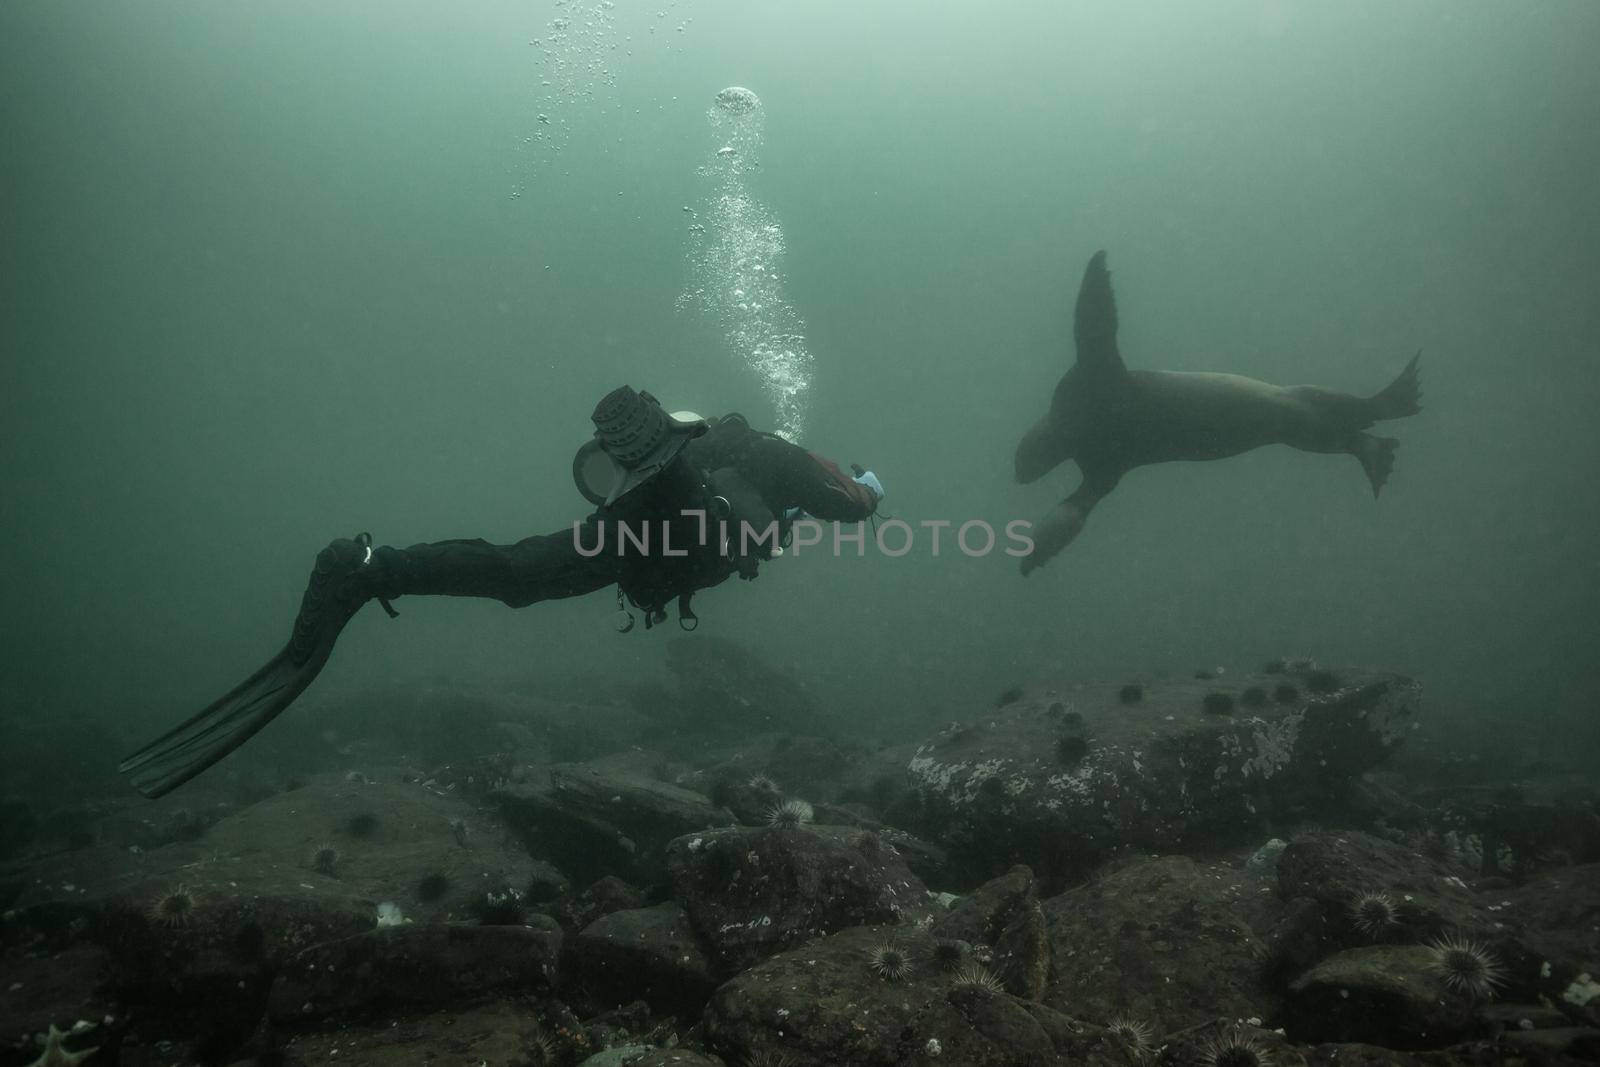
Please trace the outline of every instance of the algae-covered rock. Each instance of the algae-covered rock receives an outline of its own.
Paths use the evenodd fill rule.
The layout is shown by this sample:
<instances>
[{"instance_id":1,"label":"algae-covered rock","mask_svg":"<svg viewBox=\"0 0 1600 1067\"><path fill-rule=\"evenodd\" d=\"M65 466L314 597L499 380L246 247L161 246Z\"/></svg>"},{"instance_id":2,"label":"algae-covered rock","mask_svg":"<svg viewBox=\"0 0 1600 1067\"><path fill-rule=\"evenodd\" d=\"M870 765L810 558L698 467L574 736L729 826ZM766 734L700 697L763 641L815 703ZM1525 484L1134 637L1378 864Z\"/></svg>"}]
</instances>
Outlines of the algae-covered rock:
<instances>
[{"instance_id":1,"label":"algae-covered rock","mask_svg":"<svg viewBox=\"0 0 1600 1067\"><path fill-rule=\"evenodd\" d=\"M1434 952L1425 946L1370 946L1341 952L1321 962L1292 983L1287 1015L1289 1027L1300 1039L1309 1041L1369 1043L1404 1049L1443 1048L1485 1029L1474 1012L1475 1000L1449 988L1433 968Z\"/></svg>"},{"instance_id":2,"label":"algae-covered rock","mask_svg":"<svg viewBox=\"0 0 1600 1067\"><path fill-rule=\"evenodd\" d=\"M1044 1003L1082 1017L1104 1021L1125 1014L1149 1021L1162 1033L1220 1018L1270 1017L1277 998L1259 982L1262 945L1239 917L1251 887L1234 869L1203 865L1182 857L1142 860L1042 903L1053 946L1055 973Z\"/></svg>"},{"instance_id":3,"label":"algae-covered rock","mask_svg":"<svg viewBox=\"0 0 1600 1067\"><path fill-rule=\"evenodd\" d=\"M307 949L286 964L272 988L267 1009L275 1022L299 1026L331 1015L391 1013L398 1008L428 1009L495 996L548 991L554 980L562 939L559 926L546 916L532 916L529 926L484 926L436 925L382 928Z\"/></svg>"},{"instance_id":4,"label":"algae-covered rock","mask_svg":"<svg viewBox=\"0 0 1600 1067\"><path fill-rule=\"evenodd\" d=\"M726 829L679 838L668 850L674 897L681 902L721 974L732 974L773 954L848 927L872 923L908 923L932 917L926 888L892 849L877 838L852 829L803 824L792 828Z\"/></svg>"},{"instance_id":5,"label":"algae-covered rock","mask_svg":"<svg viewBox=\"0 0 1600 1067\"><path fill-rule=\"evenodd\" d=\"M843 931L800 949L783 953L743 973L718 989L706 1011L705 1026L708 1041L733 1063L782 1062L792 1067L940 1063L979 1067L1090 1063L1079 1053L1094 1041L1092 1029L1043 1005L1027 1003L997 988L972 981L964 969L949 970L932 964L933 941L923 929L861 927ZM883 957L888 950L902 954L891 966Z\"/></svg>"},{"instance_id":6,"label":"algae-covered rock","mask_svg":"<svg viewBox=\"0 0 1600 1067\"><path fill-rule=\"evenodd\" d=\"M622 1002L642 997L657 1011L679 1011L685 1017L697 1016L715 987L710 964L695 935L683 907L674 901L648 908L621 910L605 915L584 929L577 939L575 955L578 977L591 996L601 1001Z\"/></svg>"},{"instance_id":7,"label":"algae-covered rock","mask_svg":"<svg viewBox=\"0 0 1600 1067\"><path fill-rule=\"evenodd\" d=\"M1479 899L1457 870L1396 843L1352 830L1316 830L1297 835L1279 857L1276 869L1279 894L1286 899L1310 902L1310 911L1300 917L1303 936L1274 943L1274 952L1286 969L1300 970L1337 949L1376 944L1418 943L1440 937L1451 931L1493 929L1498 923L1491 901Z\"/></svg>"},{"instance_id":8,"label":"algae-covered rock","mask_svg":"<svg viewBox=\"0 0 1600 1067\"><path fill-rule=\"evenodd\" d=\"M917 791L913 829L950 848L978 875L986 876L1022 860L1046 876L1082 874L1115 846L1132 845L1158 852L1256 837L1264 819L1330 810L1353 776L1379 763L1409 730L1419 710L1420 685L1407 677L1375 671L1315 672L1308 676L1279 674L1225 681L1212 678L1143 684L1132 701L1121 684L1042 685L1023 690L1019 699L949 729L918 747L907 768Z\"/></svg>"},{"instance_id":9,"label":"algae-covered rock","mask_svg":"<svg viewBox=\"0 0 1600 1067\"><path fill-rule=\"evenodd\" d=\"M1020 865L958 900L947 913L935 919L932 931L935 937L958 947L957 951L971 952L981 959L1011 993L1028 1000L1042 1000L1051 969L1051 945L1048 924L1036 896L1036 882L1030 869Z\"/></svg>"},{"instance_id":10,"label":"algae-covered rock","mask_svg":"<svg viewBox=\"0 0 1600 1067\"><path fill-rule=\"evenodd\" d=\"M646 883L664 874L664 850L668 842L685 833L734 823L733 814L697 792L644 776L599 765L559 765L525 783L508 786L494 794L503 815L535 855L548 855L581 880L593 880L612 873Z\"/></svg>"},{"instance_id":11,"label":"algae-covered rock","mask_svg":"<svg viewBox=\"0 0 1600 1067\"><path fill-rule=\"evenodd\" d=\"M1506 970L1506 992L1556 1005L1570 1017L1590 1027L1600 1027L1600 899L1600 863L1550 870L1511 891L1491 894L1493 915L1504 927L1504 935L1493 939Z\"/></svg>"}]
</instances>

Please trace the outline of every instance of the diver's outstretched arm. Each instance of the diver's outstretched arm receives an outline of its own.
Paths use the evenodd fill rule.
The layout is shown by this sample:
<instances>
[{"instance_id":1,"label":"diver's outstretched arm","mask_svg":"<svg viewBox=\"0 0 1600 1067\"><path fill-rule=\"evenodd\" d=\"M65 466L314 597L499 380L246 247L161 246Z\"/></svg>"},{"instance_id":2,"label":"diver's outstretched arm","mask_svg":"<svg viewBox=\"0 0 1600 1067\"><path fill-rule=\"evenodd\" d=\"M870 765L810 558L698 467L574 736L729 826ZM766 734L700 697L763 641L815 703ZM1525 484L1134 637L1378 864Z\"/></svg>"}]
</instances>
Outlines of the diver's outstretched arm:
<instances>
[{"instance_id":1,"label":"diver's outstretched arm","mask_svg":"<svg viewBox=\"0 0 1600 1067\"><path fill-rule=\"evenodd\" d=\"M1026 575L1046 563L1074 540L1081 531L1089 514L1098 502L1111 492L1119 482L1122 472L1093 467L1082 467L1083 479L1075 491L1056 506L1032 532L1034 544L1033 551L1021 559L1021 574Z\"/></svg>"},{"instance_id":2,"label":"diver's outstretched arm","mask_svg":"<svg viewBox=\"0 0 1600 1067\"><path fill-rule=\"evenodd\" d=\"M378 598L393 615L388 600L414 594L487 597L515 607L592 592L616 581L615 555L584 556L577 551L572 531L564 531L500 547L481 540L459 540L415 545L405 549L372 546L368 535L334 541L318 555L289 642L281 652L250 677L196 715L128 757L118 767L143 795L153 798L165 795L228 755L276 717L310 685L325 664L343 627L367 601ZM592 529L582 543L596 544Z\"/></svg>"}]
</instances>

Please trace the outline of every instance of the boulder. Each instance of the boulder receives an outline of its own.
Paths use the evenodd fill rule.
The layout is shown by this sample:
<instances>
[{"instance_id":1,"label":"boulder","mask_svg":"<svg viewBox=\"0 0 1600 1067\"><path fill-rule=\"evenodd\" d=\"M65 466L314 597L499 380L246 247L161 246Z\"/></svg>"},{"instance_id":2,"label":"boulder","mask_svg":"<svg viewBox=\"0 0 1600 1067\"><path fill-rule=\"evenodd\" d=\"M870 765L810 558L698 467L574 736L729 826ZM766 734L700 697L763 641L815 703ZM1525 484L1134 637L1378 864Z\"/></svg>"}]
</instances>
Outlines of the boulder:
<instances>
[{"instance_id":1,"label":"boulder","mask_svg":"<svg viewBox=\"0 0 1600 1067\"><path fill-rule=\"evenodd\" d=\"M1277 999L1259 980L1263 949L1254 932L1239 919L1249 882L1233 868L1203 865L1182 856L1140 860L1042 903L1049 926L1056 972L1044 1002L1061 1011L1102 1022L1123 1014L1141 1018L1160 1034L1217 1018L1270 1017Z\"/></svg>"},{"instance_id":2,"label":"boulder","mask_svg":"<svg viewBox=\"0 0 1600 1067\"><path fill-rule=\"evenodd\" d=\"M327 775L206 823L201 835L148 850L96 846L34 863L16 889L7 938L57 953L78 945L100 948L96 987L140 1017L142 1033L201 1033L207 1043L223 1047L249 1034L262 1014L273 974L306 949L376 928L382 904L393 917L420 922L479 918L491 896L503 903L559 889L565 878L496 831L494 814L412 782Z\"/></svg>"},{"instance_id":3,"label":"boulder","mask_svg":"<svg viewBox=\"0 0 1600 1067\"><path fill-rule=\"evenodd\" d=\"M541 911L556 919L565 931L572 935L576 935L600 918L613 912L644 907L646 902L644 894L619 878L606 876L599 879L581 893L568 895L541 907Z\"/></svg>"},{"instance_id":4,"label":"boulder","mask_svg":"<svg viewBox=\"0 0 1600 1067\"><path fill-rule=\"evenodd\" d=\"M549 769L542 779L507 787L494 794L502 813L536 855L547 855L581 881L591 881L610 874L645 884L659 879L664 872L664 849L668 842L686 833L734 823L734 815L697 792L641 775L585 765L559 765Z\"/></svg>"},{"instance_id":5,"label":"boulder","mask_svg":"<svg viewBox=\"0 0 1600 1067\"><path fill-rule=\"evenodd\" d=\"M713 1055L677 1048L658 1048L650 1046L627 1046L598 1053L582 1061L579 1067L725 1067L725 1061Z\"/></svg>"},{"instance_id":6,"label":"boulder","mask_svg":"<svg viewBox=\"0 0 1600 1067\"><path fill-rule=\"evenodd\" d=\"M70 947L60 952L36 955L8 951L2 960L5 979L0 984L0 1063L11 1064L10 1052L17 1052L15 1063L29 1062L39 1054L38 1038L54 1026L70 1036L65 1045L69 1050L115 1044L115 1032L126 1026L124 1013L118 1001L97 989L107 968L104 950L87 944Z\"/></svg>"},{"instance_id":7,"label":"boulder","mask_svg":"<svg viewBox=\"0 0 1600 1067\"><path fill-rule=\"evenodd\" d=\"M1524 885L1507 891L1484 894L1492 901L1485 907L1501 925L1490 940L1506 968L1505 994L1521 999L1551 1003L1581 1025L1600 1028L1600 923L1600 863L1548 870Z\"/></svg>"},{"instance_id":8,"label":"boulder","mask_svg":"<svg viewBox=\"0 0 1600 1067\"><path fill-rule=\"evenodd\" d=\"M949 729L920 745L908 765L916 800L899 806L890 817L949 849L980 880L1023 861L1048 878L1081 877L1117 845L1158 851L1236 843L1257 835L1263 820L1299 818L1309 811L1327 813L1355 775L1381 762L1406 734L1419 712L1420 685L1398 674L1350 670L1140 684L1040 685L1023 690L1018 699Z\"/></svg>"},{"instance_id":9,"label":"boulder","mask_svg":"<svg viewBox=\"0 0 1600 1067\"><path fill-rule=\"evenodd\" d=\"M1443 938L1471 940L1491 955L1502 972L1497 996L1559 1005L1577 1023L1600 1026L1600 986L1590 976L1600 973L1600 937L1592 918L1600 909L1600 864L1548 869L1521 886L1507 887L1488 879L1464 879L1458 870L1389 842L1352 831L1322 831L1298 835L1278 860L1279 892L1295 899L1291 912L1310 905L1294 938L1275 931L1271 950L1281 972L1298 962L1297 974L1340 948L1365 944L1430 945ZM1393 920L1376 925L1357 914L1364 893L1382 896ZM1373 913L1382 918L1385 906L1376 906Z\"/></svg>"},{"instance_id":10,"label":"boulder","mask_svg":"<svg viewBox=\"0 0 1600 1067\"><path fill-rule=\"evenodd\" d=\"M351 1067L410 1067L421 1064L491 1064L506 1067L561 1067L584 1060L596 1047L570 1012L558 1002L518 997L431 1011L414 1011L403 1015L346 1019L322 1029L295 1029L284 1032L281 1041L273 1041L259 1058L240 1061L239 1067L277 1062L289 1067L326 1067L329 1063ZM139 1063L193 1062L169 1057Z\"/></svg>"},{"instance_id":11,"label":"boulder","mask_svg":"<svg viewBox=\"0 0 1600 1067\"><path fill-rule=\"evenodd\" d=\"M1436 1049L1451 1045L1488 1028L1476 1015L1474 1000L1447 987L1432 968L1434 953L1423 945L1387 945L1345 950L1323 961L1291 984L1285 1024L1299 1039L1316 1042L1364 1043L1404 1049Z\"/></svg>"},{"instance_id":12,"label":"boulder","mask_svg":"<svg viewBox=\"0 0 1600 1067\"><path fill-rule=\"evenodd\" d=\"M796 1067L825 1067L940 1062L976 1067L1094 1063L1083 1054L1095 1043L1094 1029L1042 1005L1027 1003L1000 990L967 981L962 973L933 963L933 938L917 928L873 926L849 929L757 965L718 988L703 1020L708 1041L731 1063L780 1062ZM887 951L901 953L890 961Z\"/></svg>"},{"instance_id":13,"label":"boulder","mask_svg":"<svg viewBox=\"0 0 1600 1067\"><path fill-rule=\"evenodd\" d=\"M667 852L674 898L681 901L720 975L731 975L771 955L847 927L871 923L909 923L929 920L933 914L926 889L891 846L869 832L804 824L793 828L725 829L687 836L674 841Z\"/></svg>"},{"instance_id":14,"label":"boulder","mask_svg":"<svg viewBox=\"0 0 1600 1067\"><path fill-rule=\"evenodd\" d=\"M402 925L378 929L305 949L284 966L272 988L268 1008L272 1021L282 1025L304 1025L326 1017L389 1014L405 1008L428 1010L493 997L548 991L555 979L562 938L558 924L544 916L533 916L527 926Z\"/></svg>"},{"instance_id":15,"label":"boulder","mask_svg":"<svg viewBox=\"0 0 1600 1067\"><path fill-rule=\"evenodd\" d=\"M620 1003L642 997L659 1013L674 1012L683 1017L697 1017L715 987L709 960L700 946L682 906L672 901L654 907L616 911L598 919L579 934L574 947L577 976L592 999Z\"/></svg>"},{"instance_id":16,"label":"boulder","mask_svg":"<svg viewBox=\"0 0 1600 1067\"><path fill-rule=\"evenodd\" d=\"M1276 868L1278 895L1291 902L1292 921L1268 936L1275 968L1290 979L1333 951L1369 945L1419 943L1459 930L1487 931L1497 920L1462 877L1463 871L1436 858L1425 857L1400 844L1353 830L1319 830L1298 834L1280 854Z\"/></svg>"},{"instance_id":17,"label":"boulder","mask_svg":"<svg viewBox=\"0 0 1600 1067\"><path fill-rule=\"evenodd\" d=\"M1267 1067L1306 1067L1307 1060L1281 1033L1260 1027L1258 1019L1219 1018L1169 1035L1162 1041L1161 1063L1189 1067L1202 1064L1211 1067Z\"/></svg>"},{"instance_id":18,"label":"boulder","mask_svg":"<svg viewBox=\"0 0 1600 1067\"><path fill-rule=\"evenodd\" d=\"M1048 924L1037 898L1033 872L1021 865L958 900L946 914L935 919L932 931L935 937L954 944L959 952L971 952L974 958L991 970L1011 994L1030 1000L1043 999L1051 970L1052 952Z\"/></svg>"}]
</instances>

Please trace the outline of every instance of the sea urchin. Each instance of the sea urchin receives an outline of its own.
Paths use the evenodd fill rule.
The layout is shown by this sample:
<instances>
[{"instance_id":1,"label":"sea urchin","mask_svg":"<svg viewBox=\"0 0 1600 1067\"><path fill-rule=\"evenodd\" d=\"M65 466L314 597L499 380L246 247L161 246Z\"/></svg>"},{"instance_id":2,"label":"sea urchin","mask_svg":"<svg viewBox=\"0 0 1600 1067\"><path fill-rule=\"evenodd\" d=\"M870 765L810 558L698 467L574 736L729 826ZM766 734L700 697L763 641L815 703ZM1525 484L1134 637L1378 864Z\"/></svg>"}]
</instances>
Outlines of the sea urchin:
<instances>
[{"instance_id":1,"label":"sea urchin","mask_svg":"<svg viewBox=\"0 0 1600 1067\"><path fill-rule=\"evenodd\" d=\"M930 954L932 962L941 969L953 969L958 966L966 959L968 947L963 941L957 939L946 938L935 941Z\"/></svg>"},{"instance_id":2,"label":"sea urchin","mask_svg":"<svg viewBox=\"0 0 1600 1067\"><path fill-rule=\"evenodd\" d=\"M335 874L342 857L338 849L331 844L324 843L314 850L311 860L311 865L314 870L323 875L331 876Z\"/></svg>"},{"instance_id":3,"label":"sea urchin","mask_svg":"<svg viewBox=\"0 0 1600 1067\"><path fill-rule=\"evenodd\" d=\"M1241 1029L1232 1028L1208 1042L1202 1051L1201 1062L1206 1067L1270 1067L1272 1061L1267 1048Z\"/></svg>"},{"instance_id":4,"label":"sea urchin","mask_svg":"<svg viewBox=\"0 0 1600 1067\"><path fill-rule=\"evenodd\" d=\"M878 976L889 982L899 982L908 977L911 971L911 963L909 955L905 950L892 944L884 943L874 946L868 953L869 966Z\"/></svg>"},{"instance_id":5,"label":"sea urchin","mask_svg":"<svg viewBox=\"0 0 1600 1067\"><path fill-rule=\"evenodd\" d=\"M812 821L814 813L811 805L805 801L797 799L789 799L770 807L767 812L767 819L770 826L782 829L793 829Z\"/></svg>"},{"instance_id":6,"label":"sea urchin","mask_svg":"<svg viewBox=\"0 0 1600 1067\"><path fill-rule=\"evenodd\" d=\"M1107 1033L1125 1049L1136 1057L1141 1059L1153 1050L1153 1029L1150 1023L1131 1016L1121 1015L1111 1019L1106 1026Z\"/></svg>"},{"instance_id":7,"label":"sea urchin","mask_svg":"<svg viewBox=\"0 0 1600 1067\"><path fill-rule=\"evenodd\" d=\"M1429 946L1431 954L1429 968L1448 988L1478 1000L1493 999L1496 986L1503 984L1504 972L1498 960L1484 946L1465 938L1445 937Z\"/></svg>"},{"instance_id":8,"label":"sea urchin","mask_svg":"<svg viewBox=\"0 0 1600 1067\"><path fill-rule=\"evenodd\" d=\"M150 906L149 911L150 918L155 922L170 929L176 929L188 926L192 918L195 906L193 894L182 884L173 889L164 893L155 899Z\"/></svg>"},{"instance_id":9,"label":"sea urchin","mask_svg":"<svg viewBox=\"0 0 1600 1067\"><path fill-rule=\"evenodd\" d=\"M956 971L954 980L957 986L981 988L992 993L1004 993L1004 985L982 965L975 962L969 962Z\"/></svg>"},{"instance_id":10,"label":"sea urchin","mask_svg":"<svg viewBox=\"0 0 1600 1067\"><path fill-rule=\"evenodd\" d=\"M1363 934L1374 940L1379 940L1399 924L1398 914L1391 898L1386 893L1366 891L1357 895L1350 905L1354 926Z\"/></svg>"}]
</instances>

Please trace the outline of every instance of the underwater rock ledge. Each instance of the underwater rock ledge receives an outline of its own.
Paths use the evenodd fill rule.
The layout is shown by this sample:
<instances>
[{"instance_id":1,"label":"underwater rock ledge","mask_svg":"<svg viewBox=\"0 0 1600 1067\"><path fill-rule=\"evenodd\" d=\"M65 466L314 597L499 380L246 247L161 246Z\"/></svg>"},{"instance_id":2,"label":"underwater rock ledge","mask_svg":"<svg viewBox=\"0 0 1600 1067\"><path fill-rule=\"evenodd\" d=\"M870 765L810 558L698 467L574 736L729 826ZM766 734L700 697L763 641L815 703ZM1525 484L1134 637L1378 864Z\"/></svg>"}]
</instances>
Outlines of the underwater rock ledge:
<instances>
[{"instance_id":1,"label":"underwater rock ledge","mask_svg":"<svg viewBox=\"0 0 1600 1067\"><path fill-rule=\"evenodd\" d=\"M1390 671L1307 669L1225 680L1212 678L1154 682L1036 685L970 722L955 724L919 746L906 767L915 791L893 818L946 846L970 876L985 877L1023 861L1048 878L1073 878L1087 872L1113 848L1133 847L1157 851L1219 847L1258 839L1269 824L1315 811L1338 811L1351 780L1383 761L1418 721L1422 688L1416 680Z\"/></svg>"}]
</instances>

